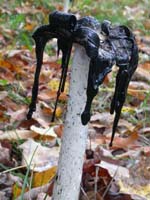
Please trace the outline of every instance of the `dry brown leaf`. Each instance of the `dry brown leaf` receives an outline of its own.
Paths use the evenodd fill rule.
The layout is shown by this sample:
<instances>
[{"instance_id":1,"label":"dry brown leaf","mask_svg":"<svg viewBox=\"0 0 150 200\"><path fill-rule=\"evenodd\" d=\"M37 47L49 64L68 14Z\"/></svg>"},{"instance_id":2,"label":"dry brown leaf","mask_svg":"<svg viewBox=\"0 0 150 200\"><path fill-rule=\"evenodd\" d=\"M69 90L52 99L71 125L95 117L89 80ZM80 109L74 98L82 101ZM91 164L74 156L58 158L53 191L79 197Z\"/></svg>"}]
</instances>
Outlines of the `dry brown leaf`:
<instances>
[{"instance_id":1,"label":"dry brown leaf","mask_svg":"<svg viewBox=\"0 0 150 200\"><path fill-rule=\"evenodd\" d=\"M110 138L108 139L109 138L105 135L99 135L97 138L92 140L92 148L93 146L97 147L97 145L100 145L107 144L109 140L110 143Z\"/></svg>"},{"instance_id":2,"label":"dry brown leaf","mask_svg":"<svg viewBox=\"0 0 150 200\"><path fill-rule=\"evenodd\" d=\"M123 167L118 165L114 165L114 164L103 161L101 161L100 164L96 164L97 167L101 167L108 170L108 171L111 176L112 177L116 180L120 180L124 178L129 178L129 170L125 167Z\"/></svg>"},{"instance_id":3,"label":"dry brown leaf","mask_svg":"<svg viewBox=\"0 0 150 200\"><path fill-rule=\"evenodd\" d=\"M145 29L150 30L150 20L149 19L145 19L144 21L144 25Z\"/></svg>"},{"instance_id":4,"label":"dry brown leaf","mask_svg":"<svg viewBox=\"0 0 150 200\"><path fill-rule=\"evenodd\" d=\"M19 74L23 73L22 72L21 66L20 68L18 65L14 65L14 63L9 61L10 60L0 60L0 66L3 67L8 68L10 71L15 72Z\"/></svg>"},{"instance_id":5,"label":"dry brown leaf","mask_svg":"<svg viewBox=\"0 0 150 200\"><path fill-rule=\"evenodd\" d=\"M19 148L23 149L23 154L22 165L26 165L26 164L30 165L30 169L34 171L38 171L39 172L44 171L52 167L57 165L58 158L59 152L59 148L50 148L43 146L39 143L35 142L33 139L29 139L21 145L20 144Z\"/></svg>"},{"instance_id":6,"label":"dry brown leaf","mask_svg":"<svg viewBox=\"0 0 150 200\"><path fill-rule=\"evenodd\" d=\"M54 127L44 128L46 129L37 127L34 125L33 125L29 128L36 133L41 135L44 136L44 135L47 136L52 136L50 137L55 138L58 136L55 134Z\"/></svg>"},{"instance_id":7,"label":"dry brown leaf","mask_svg":"<svg viewBox=\"0 0 150 200\"><path fill-rule=\"evenodd\" d=\"M42 102L41 105L41 107L43 114L48 116L52 115L53 111L53 110L49 105L44 102Z\"/></svg>"},{"instance_id":8,"label":"dry brown leaf","mask_svg":"<svg viewBox=\"0 0 150 200\"><path fill-rule=\"evenodd\" d=\"M129 150L124 153L117 155L115 155L117 159L125 159L123 160L128 159L130 159L128 158L133 159L134 159L134 160L138 158L140 156L141 152L141 148L137 147L139 148L132 149L134 150Z\"/></svg>"},{"instance_id":9,"label":"dry brown leaf","mask_svg":"<svg viewBox=\"0 0 150 200\"><path fill-rule=\"evenodd\" d=\"M7 108L8 108L13 111L16 111L20 109L20 104L17 104L12 100L8 97L6 97L6 98L2 100L2 105L6 107Z\"/></svg>"},{"instance_id":10,"label":"dry brown leaf","mask_svg":"<svg viewBox=\"0 0 150 200\"><path fill-rule=\"evenodd\" d=\"M139 134L146 134L144 135L149 134L150 134L150 127L143 127L145 128L141 128L139 131Z\"/></svg>"},{"instance_id":11,"label":"dry brown leaf","mask_svg":"<svg viewBox=\"0 0 150 200\"><path fill-rule=\"evenodd\" d=\"M39 126L39 123L35 120L33 118L29 120L25 119L21 121L18 125L18 129L21 128L22 129L29 130L32 125L36 125Z\"/></svg>"},{"instance_id":12,"label":"dry brown leaf","mask_svg":"<svg viewBox=\"0 0 150 200\"><path fill-rule=\"evenodd\" d=\"M8 162L10 162L10 150L7 148L1 146L1 143L0 145L0 163L4 164L4 165Z\"/></svg>"},{"instance_id":13,"label":"dry brown leaf","mask_svg":"<svg viewBox=\"0 0 150 200\"><path fill-rule=\"evenodd\" d=\"M149 82L150 72L150 71L143 69L142 67L138 67L135 73L135 75L136 79L141 80L143 80Z\"/></svg>"},{"instance_id":14,"label":"dry brown leaf","mask_svg":"<svg viewBox=\"0 0 150 200\"><path fill-rule=\"evenodd\" d=\"M132 186L128 186L130 185L125 184L121 181L119 181L119 184L121 192L125 192L127 193L134 194L133 197L133 199L135 194L135 200L148 200L150 196L150 184L146 186L140 186L135 188Z\"/></svg>"},{"instance_id":15,"label":"dry brown leaf","mask_svg":"<svg viewBox=\"0 0 150 200\"><path fill-rule=\"evenodd\" d=\"M1 191L4 191L5 196L6 195L4 199L8 199L8 195L12 195L12 186L16 184L18 185L22 185L22 181L21 178L20 178L9 173L4 173L6 174L2 174L0 178L1 178ZM1 198L1 194L0 196Z\"/></svg>"},{"instance_id":16,"label":"dry brown leaf","mask_svg":"<svg viewBox=\"0 0 150 200\"><path fill-rule=\"evenodd\" d=\"M54 131L57 135L57 136L61 138L63 133L64 127L64 125L62 124L60 125L58 125L54 127Z\"/></svg>"},{"instance_id":17,"label":"dry brown leaf","mask_svg":"<svg viewBox=\"0 0 150 200\"><path fill-rule=\"evenodd\" d=\"M52 79L53 75L50 69L43 69L41 72L40 77L39 81L40 79L40 83L47 84L45 83L49 82L50 79Z\"/></svg>"},{"instance_id":18,"label":"dry brown leaf","mask_svg":"<svg viewBox=\"0 0 150 200\"><path fill-rule=\"evenodd\" d=\"M135 126L131 123L124 119L120 119L119 122L118 127L124 127L131 132L133 132L135 128Z\"/></svg>"},{"instance_id":19,"label":"dry brown leaf","mask_svg":"<svg viewBox=\"0 0 150 200\"><path fill-rule=\"evenodd\" d=\"M47 101L51 100L55 100L57 96L57 91L45 90L43 91L41 91L38 96L39 99L42 100ZM61 93L60 97L58 98L61 100L66 101L67 99L67 95L65 93Z\"/></svg>"},{"instance_id":20,"label":"dry brown leaf","mask_svg":"<svg viewBox=\"0 0 150 200\"><path fill-rule=\"evenodd\" d=\"M14 112L14 111L9 110L7 113L7 114L11 116L10 121L12 123L14 123L16 121L21 121L25 119L26 117L26 113L27 109L26 106L20 106L22 107L18 110Z\"/></svg>"},{"instance_id":21,"label":"dry brown leaf","mask_svg":"<svg viewBox=\"0 0 150 200\"><path fill-rule=\"evenodd\" d=\"M109 115L111 114L107 112L102 112L104 113L97 113L91 116L91 120L89 121L93 122L97 121L102 124L109 126L111 126L113 122L114 118L113 115Z\"/></svg>"},{"instance_id":22,"label":"dry brown leaf","mask_svg":"<svg viewBox=\"0 0 150 200\"><path fill-rule=\"evenodd\" d=\"M149 90L150 89L150 85L149 84L142 81L131 81L129 85L129 89L142 90Z\"/></svg>"},{"instance_id":23,"label":"dry brown leaf","mask_svg":"<svg viewBox=\"0 0 150 200\"><path fill-rule=\"evenodd\" d=\"M8 83L12 83L14 80L14 75L7 67L6 69L4 65L3 68L1 65L0 67L0 73L1 71L0 75L0 79L6 79L6 73L7 75L7 79Z\"/></svg>"},{"instance_id":24,"label":"dry brown leaf","mask_svg":"<svg viewBox=\"0 0 150 200\"><path fill-rule=\"evenodd\" d=\"M8 139L9 140L15 140L22 139L33 138L38 135L37 134L37 133L34 132L29 130L20 130L16 129L16 130L7 131L3 131L0 135L0 140Z\"/></svg>"},{"instance_id":25,"label":"dry brown leaf","mask_svg":"<svg viewBox=\"0 0 150 200\"><path fill-rule=\"evenodd\" d=\"M8 94L8 92L6 91L0 91L0 100L3 100Z\"/></svg>"},{"instance_id":26,"label":"dry brown leaf","mask_svg":"<svg viewBox=\"0 0 150 200\"><path fill-rule=\"evenodd\" d=\"M150 62L144 62L146 63L142 63L141 66L143 69L150 70ZM149 39L150 41L150 38Z\"/></svg>"},{"instance_id":27,"label":"dry brown leaf","mask_svg":"<svg viewBox=\"0 0 150 200\"><path fill-rule=\"evenodd\" d=\"M145 146L143 147L142 148L142 152L143 152L145 156L150 157L150 146Z\"/></svg>"},{"instance_id":28,"label":"dry brown leaf","mask_svg":"<svg viewBox=\"0 0 150 200\"><path fill-rule=\"evenodd\" d=\"M115 147L119 148L117 147L122 148L128 148L130 146L134 145L134 144L137 140L139 136L137 132L136 131L134 132L128 137L127 138L115 137L113 144L113 147L111 148L117 148Z\"/></svg>"},{"instance_id":29,"label":"dry brown leaf","mask_svg":"<svg viewBox=\"0 0 150 200\"><path fill-rule=\"evenodd\" d=\"M5 111L7 110L5 106L4 108L4 106L0 104L0 118L3 118L4 112Z\"/></svg>"},{"instance_id":30,"label":"dry brown leaf","mask_svg":"<svg viewBox=\"0 0 150 200\"><path fill-rule=\"evenodd\" d=\"M46 193L39 193L36 200L43 200L45 197L46 196L46 200L52 200L52 197L48 196L47 195Z\"/></svg>"},{"instance_id":31,"label":"dry brown leaf","mask_svg":"<svg viewBox=\"0 0 150 200\"><path fill-rule=\"evenodd\" d=\"M19 70L23 70L19 72L24 73L23 71L26 64L27 65L32 64L33 62L33 60L32 55L30 51L26 49L14 49L9 51L8 50L6 57L7 55L7 59L10 63L14 63L12 64L18 66L24 66L19 68L21 69Z\"/></svg>"},{"instance_id":32,"label":"dry brown leaf","mask_svg":"<svg viewBox=\"0 0 150 200\"><path fill-rule=\"evenodd\" d=\"M147 90L140 90L136 89L138 90L134 89L130 89L129 87L128 91L128 95L129 93L130 95L135 97L142 101L144 100L146 96Z\"/></svg>"},{"instance_id":33,"label":"dry brown leaf","mask_svg":"<svg viewBox=\"0 0 150 200\"><path fill-rule=\"evenodd\" d=\"M49 123L50 125L51 120L50 116L47 116L43 114L41 107L41 102L40 102L36 104L36 110L33 114L32 118L38 122L41 126L45 128L49 128Z\"/></svg>"}]
</instances>

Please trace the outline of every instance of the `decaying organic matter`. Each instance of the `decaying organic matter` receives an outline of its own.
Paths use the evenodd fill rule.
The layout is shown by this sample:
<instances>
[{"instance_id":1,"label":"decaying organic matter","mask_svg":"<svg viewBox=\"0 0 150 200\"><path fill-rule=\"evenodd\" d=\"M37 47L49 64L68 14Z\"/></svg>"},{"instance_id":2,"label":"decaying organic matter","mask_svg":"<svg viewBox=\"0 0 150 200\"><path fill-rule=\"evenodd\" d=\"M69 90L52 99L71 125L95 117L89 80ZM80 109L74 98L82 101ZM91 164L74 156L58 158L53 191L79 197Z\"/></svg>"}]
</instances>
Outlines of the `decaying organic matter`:
<instances>
[{"instance_id":1,"label":"decaying organic matter","mask_svg":"<svg viewBox=\"0 0 150 200\"><path fill-rule=\"evenodd\" d=\"M78 20L76 19L75 15L71 14L67 14L59 11L53 11L49 16L49 24L47 25L41 26L34 32L33 37L35 41L36 45L36 53L37 63L34 82L32 92L32 98L27 117L29 119L31 118L33 113L36 109L36 101L38 92L39 78L40 73L43 59L43 54L44 48L46 44L50 39L57 38L58 50L58 56L61 49L62 53L62 61L61 68L62 70L60 82L57 94L57 97L53 114L52 121L54 121L57 104L60 94L64 89L68 66L72 47L73 43L77 43L81 45L85 48L86 52L90 59L89 73L88 77L87 90L87 100L84 111L81 115L81 120L83 125L86 125L90 119L90 115L91 106L93 99L98 93L98 87L102 84L105 77L111 70L115 63L119 68L118 73L116 79L116 83L114 96L111 103L110 113L113 114L115 111L115 117L113 125L112 136L110 144L111 147L115 133L116 128L120 117L122 107L125 101L128 86L132 76L137 67L138 63L138 50L134 36L132 32L125 26L111 26L111 23L109 21L105 20L100 24L95 18L91 17L84 17ZM104 36L102 40L99 36L99 33Z\"/></svg>"}]
</instances>

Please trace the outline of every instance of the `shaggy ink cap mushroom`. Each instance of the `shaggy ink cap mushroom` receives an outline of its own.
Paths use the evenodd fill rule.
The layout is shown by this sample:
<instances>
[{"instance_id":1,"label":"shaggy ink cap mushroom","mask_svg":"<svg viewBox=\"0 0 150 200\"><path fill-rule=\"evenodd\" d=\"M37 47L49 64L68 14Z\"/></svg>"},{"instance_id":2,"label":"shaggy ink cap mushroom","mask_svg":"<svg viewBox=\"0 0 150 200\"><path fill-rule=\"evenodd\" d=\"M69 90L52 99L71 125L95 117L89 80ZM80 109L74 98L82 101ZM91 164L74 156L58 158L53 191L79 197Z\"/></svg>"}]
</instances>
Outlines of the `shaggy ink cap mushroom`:
<instances>
[{"instance_id":1,"label":"shaggy ink cap mushroom","mask_svg":"<svg viewBox=\"0 0 150 200\"><path fill-rule=\"evenodd\" d=\"M67 13L64 13L59 11L56 11L52 12L49 16L49 22L52 27L59 28L63 28L69 31L73 31L76 25L77 21L77 20L75 16L75 15Z\"/></svg>"},{"instance_id":2,"label":"shaggy ink cap mushroom","mask_svg":"<svg viewBox=\"0 0 150 200\"><path fill-rule=\"evenodd\" d=\"M108 36L110 31L111 22L107 20L104 20L101 25L101 30L104 34Z\"/></svg>"},{"instance_id":3,"label":"shaggy ink cap mushroom","mask_svg":"<svg viewBox=\"0 0 150 200\"><path fill-rule=\"evenodd\" d=\"M99 30L101 26L100 27L100 22L98 20L91 16L86 16L78 20L78 26L82 26L83 28L83 26L88 27L96 31L98 31Z\"/></svg>"}]
</instances>

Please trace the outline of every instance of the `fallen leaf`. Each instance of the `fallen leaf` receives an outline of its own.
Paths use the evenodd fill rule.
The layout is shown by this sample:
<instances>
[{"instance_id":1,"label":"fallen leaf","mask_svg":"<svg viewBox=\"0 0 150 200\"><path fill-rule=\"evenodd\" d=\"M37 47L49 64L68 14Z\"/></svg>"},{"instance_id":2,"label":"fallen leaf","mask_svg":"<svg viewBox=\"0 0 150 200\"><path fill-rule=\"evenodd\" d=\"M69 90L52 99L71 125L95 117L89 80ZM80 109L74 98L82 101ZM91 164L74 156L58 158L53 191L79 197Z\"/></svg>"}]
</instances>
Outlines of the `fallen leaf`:
<instances>
[{"instance_id":1,"label":"fallen leaf","mask_svg":"<svg viewBox=\"0 0 150 200\"><path fill-rule=\"evenodd\" d=\"M54 127L54 132L55 132L57 136L61 138L63 133L64 127L64 126L65 125L61 124Z\"/></svg>"},{"instance_id":2,"label":"fallen leaf","mask_svg":"<svg viewBox=\"0 0 150 200\"><path fill-rule=\"evenodd\" d=\"M16 184L18 185L22 185L22 183L21 178L20 178L9 173L5 173L5 174L0 175L1 187L1 191L5 191L4 192L6 196L4 199L8 199L8 194L9 196L11 195L12 197L12 186Z\"/></svg>"},{"instance_id":3,"label":"fallen leaf","mask_svg":"<svg viewBox=\"0 0 150 200\"><path fill-rule=\"evenodd\" d=\"M108 170L108 171L111 176L112 177L116 180L120 180L125 178L129 178L129 170L125 167L120 166L118 165L114 165L114 164L103 161L101 161L100 164L96 164L97 167L101 167Z\"/></svg>"},{"instance_id":4,"label":"fallen leaf","mask_svg":"<svg viewBox=\"0 0 150 200\"><path fill-rule=\"evenodd\" d=\"M51 136L51 137L55 138L58 136L55 134L54 127L44 128L46 129L37 127L34 125L33 125L29 128L36 133L40 134L41 135Z\"/></svg>"},{"instance_id":5,"label":"fallen leaf","mask_svg":"<svg viewBox=\"0 0 150 200\"><path fill-rule=\"evenodd\" d=\"M133 132L135 128L135 126L131 123L124 119L120 119L119 122L118 127L125 127L128 131Z\"/></svg>"},{"instance_id":6,"label":"fallen leaf","mask_svg":"<svg viewBox=\"0 0 150 200\"><path fill-rule=\"evenodd\" d=\"M41 107L43 114L48 116L52 115L53 111L53 110L49 105L44 102L42 102L41 105Z\"/></svg>"},{"instance_id":7,"label":"fallen leaf","mask_svg":"<svg viewBox=\"0 0 150 200\"><path fill-rule=\"evenodd\" d=\"M148 30L150 30L150 20L149 19L145 19L144 22L144 28Z\"/></svg>"},{"instance_id":8,"label":"fallen leaf","mask_svg":"<svg viewBox=\"0 0 150 200\"><path fill-rule=\"evenodd\" d=\"M13 185L12 189L13 197L13 199L17 199L17 197L21 195L22 189L22 185L18 185L18 182L17 182ZM25 191L26 193L29 189L27 186L25 189Z\"/></svg>"},{"instance_id":9,"label":"fallen leaf","mask_svg":"<svg viewBox=\"0 0 150 200\"><path fill-rule=\"evenodd\" d=\"M1 67L3 66L0 66L0 73L1 71L0 75L0 79L1 79L5 80L6 78L6 73L7 75L7 81L8 83L12 83L14 80L14 75L9 69L4 67L5 66Z\"/></svg>"},{"instance_id":10,"label":"fallen leaf","mask_svg":"<svg viewBox=\"0 0 150 200\"><path fill-rule=\"evenodd\" d=\"M145 186L139 186L137 187L136 185L136 188L132 186L130 186L126 184L125 184L121 181L119 181L120 191L122 192L131 193L129 194L134 194L134 195L133 196L134 199L134 196L135 195L136 197L135 200L148 200L150 196L150 184L149 184ZM140 196L138 198L136 195Z\"/></svg>"},{"instance_id":11,"label":"fallen leaf","mask_svg":"<svg viewBox=\"0 0 150 200\"><path fill-rule=\"evenodd\" d=\"M17 104L7 96L6 98L2 100L2 104L4 107L5 105L7 109L8 107L9 104L9 109L13 111L16 111L20 109L20 104Z\"/></svg>"},{"instance_id":12,"label":"fallen leaf","mask_svg":"<svg viewBox=\"0 0 150 200\"><path fill-rule=\"evenodd\" d=\"M138 158L139 157L141 153L141 149L140 148L136 148L133 150L129 150L120 154L114 156L118 159L125 159L123 160L130 159L134 159L134 160Z\"/></svg>"},{"instance_id":13,"label":"fallen leaf","mask_svg":"<svg viewBox=\"0 0 150 200\"><path fill-rule=\"evenodd\" d=\"M150 146L144 146L142 149L143 152L145 156L146 156L150 157Z\"/></svg>"},{"instance_id":14,"label":"fallen leaf","mask_svg":"<svg viewBox=\"0 0 150 200\"><path fill-rule=\"evenodd\" d=\"M43 114L41 107L41 102L40 102L36 104L36 112L34 112L32 118L38 122L41 126L45 128L49 128L49 123L50 125L51 120L50 116L47 116Z\"/></svg>"},{"instance_id":15,"label":"fallen leaf","mask_svg":"<svg viewBox=\"0 0 150 200\"><path fill-rule=\"evenodd\" d=\"M21 68L17 65L14 65L14 63L9 61L10 60L0 60L0 64L1 68L2 66L7 68L13 72L15 72L19 74L21 74L23 72Z\"/></svg>"},{"instance_id":16,"label":"fallen leaf","mask_svg":"<svg viewBox=\"0 0 150 200\"><path fill-rule=\"evenodd\" d=\"M17 129L15 130L7 131L3 131L0 135L0 140L8 139L9 140L13 140L24 139L31 138L37 136L37 133L34 132L29 130L21 130Z\"/></svg>"},{"instance_id":17,"label":"fallen leaf","mask_svg":"<svg viewBox=\"0 0 150 200\"><path fill-rule=\"evenodd\" d=\"M122 148L128 148L128 147L133 145L137 140L139 136L137 132L133 132L130 136L126 138L116 137L115 138L113 143L113 147L111 148L117 148L115 147L119 148L117 147Z\"/></svg>"},{"instance_id":18,"label":"fallen leaf","mask_svg":"<svg viewBox=\"0 0 150 200\"><path fill-rule=\"evenodd\" d=\"M46 101L55 100L57 96L57 91L45 90L43 91L41 91L38 96L39 99L42 100ZM59 99L59 100L66 101L67 100L67 96L66 93L61 93Z\"/></svg>"},{"instance_id":19,"label":"fallen leaf","mask_svg":"<svg viewBox=\"0 0 150 200\"><path fill-rule=\"evenodd\" d=\"M17 121L21 121L25 119L26 117L26 110L27 110L26 106L22 106L19 110L15 111L15 112L10 110L6 113L11 116L10 121L12 123L16 122Z\"/></svg>"},{"instance_id":20,"label":"fallen leaf","mask_svg":"<svg viewBox=\"0 0 150 200\"><path fill-rule=\"evenodd\" d=\"M135 113L135 107L130 107L132 106L128 107L130 106L123 106L121 112L122 113L128 113L132 114Z\"/></svg>"},{"instance_id":21,"label":"fallen leaf","mask_svg":"<svg viewBox=\"0 0 150 200\"><path fill-rule=\"evenodd\" d=\"M52 200L52 197L49 196L45 193L39 193L36 200L43 200L46 196L46 200Z\"/></svg>"},{"instance_id":22,"label":"fallen leaf","mask_svg":"<svg viewBox=\"0 0 150 200\"><path fill-rule=\"evenodd\" d=\"M29 130L32 125L39 126L39 123L35 120L33 118L29 120L25 119L21 121L18 125L18 128L23 128L21 129Z\"/></svg>"},{"instance_id":23,"label":"fallen leaf","mask_svg":"<svg viewBox=\"0 0 150 200\"><path fill-rule=\"evenodd\" d=\"M8 94L8 92L6 91L0 91L0 100L3 100Z\"/></svg>"},{"instance_id":24,"label":"fallen leaf","mask_svg":"<svg viewBox=\"0 0 150 200\"><path fill-rule=\"evenodd\" d=\"M150 71L146 70L139 66L135 72L136 79L143 81L145 81L149 82L150 72Z\"/></svg>"},{"instance_id":25,"label":"fallen leaf","mask_svg":"<svg viewBox=\"0 0 150 200\"><path fill-rule=\"evenodd\" d=\"M10 166L8 165L12 166L9 164L11 163L10 154L11 153L9 149L5 147L1 146L1 142L0 145L0 163L2 163L4 165Z\"/></svg>"},{"instance_id":26,"label":"fallen leaf","mask_svg":"<svg viewBox=\"0 0 150 200\"><path fill-rule=\"evenodd\" d=\"M142 101L144 100L146 96L147 90L140 90L128 89L128 94L130 94L130 95L135 97Z\"/></svg>"},{"instance_id":27,"label":"fallen leaf","mask_svg":"<svg viewBox=\"0 0 150 200\"><path fill-rule=\"evenodd\" d=\"M57 107L56 110L56 114L55 112L56 117L59 117L57 118L61 117L61 116L63 112L63 111L61 107Z\"/></svg>"},{"instance_id":28,"label":"fallen leaf","mask_svg":"<svg viewBox=\"0 0 150 200\"><path fill-rule=\"evenodd\" d=\"M150 70L150 61L148 61L141 64L142 69L143 68L147 70ZM150 40L150 38L147 39Z\"/></svg>"},{"instance_id":29,"label":"fallen leaf","mask_svg":"<svg viewBox=\"0 0 150 200\"><path fill-rule=\"evenodd\" d=\"M28 31L32 31L33 30L35 25L33 24L27 23L29 24L25 24L27 25L23 28Z\"/></svg>"},{"instance_id":30,"label":"fallen leaf","mask_svg":"<svg viewBox=\"0 0 150 200\"><path fill-rule=\"evenodd\" d=\"M2 112L6 111L6 107L4 107L4 106L0 104L0 111Z\"/></svg>"},{"instance_id":31,"label":"fallen leaf","mask_svg":"<svg viewBox=\"0 0 150 200\"><path fill-rule=\"evenodd\" d=\"M91 117L90 121L93 122L97 121L102 124L111 126L111 125L113 122L113 115L111 115L107 112L102 112L104 113L97 113L91 116Z\"/></svg>"},{"instance_id":32,"label":"fallen leaf","mask_svg":"<svg viewBox=\"0 0 150 200\"><path fill-rule=\"evenodd\" d=\"M150 134L150 127L145 127L143 129L142 127L139 131L138 130L139 134L145 134L143 135Z\"/></svg>"},{"instance_id":33,"label":"fallen leaf","mask_svg":"<svg viewBox=\"0 0 150 200\"><path fill-rule=\"evenodd\" d=\"M23 149L23 154L22 165L29 165L30 169L34 171L41 172L46 170L52 167L57 165L58 158L59 152L59 148L50 148L43 146L39 143L36 142L32 139L28 139L28 140L19 146L19 148Z\"/></svg>"},{"instance_id":34,"label":"fallen leaf","mask_svg":"<svg viewBox=\"0 0 150 200\"><path fill-rule=\"evenodd\" d=\"M33 177L32 183L32 187L38 187L46 184L51 181L52 178L56 175L57 167L55 166L47 170L40 172L34 172Z\"/></svg>"}]
</instances>

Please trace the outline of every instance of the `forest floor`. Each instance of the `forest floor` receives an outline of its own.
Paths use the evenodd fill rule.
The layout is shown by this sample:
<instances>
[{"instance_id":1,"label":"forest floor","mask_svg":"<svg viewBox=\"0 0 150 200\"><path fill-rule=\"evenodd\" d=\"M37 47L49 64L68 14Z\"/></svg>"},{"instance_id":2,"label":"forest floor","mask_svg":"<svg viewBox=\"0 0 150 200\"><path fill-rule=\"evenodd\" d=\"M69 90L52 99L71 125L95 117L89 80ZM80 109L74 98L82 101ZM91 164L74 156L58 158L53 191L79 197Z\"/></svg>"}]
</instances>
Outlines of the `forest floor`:
<instances>
[{"instance_id":1,"label":"forest floor","mask_svg":"<svg viewBox=\"0 0 150 200\"><path fill-rule=\"evenodd\" d=\"M26 116L31 98L32 88L36 63L34 42L32 38L32 34L37 26L48 23L48 14L55 9L62 10L64 5L59 1L53 3L45 1L24 1L14 0L9 6L6 1L2 0L2 5L0 8L0 120L0 200L15 199L50 199L52 188L51 182L56 172L64 120L66 110L69 86L69 70L64 93L61 94L56 113L56 120L52 124L51 120L57 93L61 72L60 65L61 57L58 59L56 55L57 49L55 41L50 42L46 47L40 79L39 92L37 104L37 109L31 120L26 120ZM106 1L102 0L93 2L85 0L81 3L76 0L69 10L79 16L93 15L101 22L105 19L109 20L114 24L121 24L128 25L133 31L136 37L139 49L139 65L129 85L127 98L122 111L121 116L112 148L109 147L114 116L109 113L110 105L114 90L116 74L115 68L107 77L104 83L99 89L99 93L94 100L92 108L92 116L89 125L89 135L85 163L84 162L81 195L80 199L88 199L93 200L96 192L97 200L143 200L145 199L150 200L150 89L150 22L149 1L144 0L139 2L135 0L131 1L126 0L120 1L115 0L111 1ZM97 191L94 190L95 183L93 179L97 176ZM99 169L96 176L95 169Z\"/></svg>"}]
</instances>

